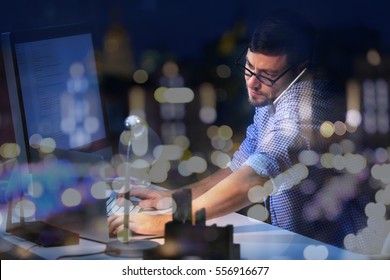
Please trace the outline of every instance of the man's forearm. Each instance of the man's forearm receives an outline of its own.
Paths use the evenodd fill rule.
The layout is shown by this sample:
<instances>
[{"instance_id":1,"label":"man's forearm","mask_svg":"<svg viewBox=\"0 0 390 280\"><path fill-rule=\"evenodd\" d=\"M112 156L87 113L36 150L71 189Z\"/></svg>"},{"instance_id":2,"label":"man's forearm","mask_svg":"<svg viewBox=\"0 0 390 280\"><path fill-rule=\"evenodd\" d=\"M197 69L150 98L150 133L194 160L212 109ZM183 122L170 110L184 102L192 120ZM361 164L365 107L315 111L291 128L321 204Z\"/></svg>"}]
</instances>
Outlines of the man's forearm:
<instances>
[{"instance_id":1,"label":"man's forearm","mask_svg":"<svg viewBox=\"0 0 390 280\"><path fill-rule=\"evenodd\" d=\"M255 186L264 184L268 179L260 176L255 173L251 167L245 167L227 176L213 187L203 194L196 198L193 202L193 213L202 208L206 208L206 215L207 219L213 218L233 212L251 204L248 198L248 191Z\"/></svg>"},{"instance_id":2,"label":"man's forearm","mask_svg":"<svg viewBox=\"0 0 390 280\"><path fill-rule=\"evenodd\" d=\"M224 179L229 176L232 172L229 167L224 169L221 169L216 172L213 174L200 181L194 183L184 187L186 188L190 188L192 191L192 198L195 199L208 191L217 184Z\"/></svg>"}]
</instances>

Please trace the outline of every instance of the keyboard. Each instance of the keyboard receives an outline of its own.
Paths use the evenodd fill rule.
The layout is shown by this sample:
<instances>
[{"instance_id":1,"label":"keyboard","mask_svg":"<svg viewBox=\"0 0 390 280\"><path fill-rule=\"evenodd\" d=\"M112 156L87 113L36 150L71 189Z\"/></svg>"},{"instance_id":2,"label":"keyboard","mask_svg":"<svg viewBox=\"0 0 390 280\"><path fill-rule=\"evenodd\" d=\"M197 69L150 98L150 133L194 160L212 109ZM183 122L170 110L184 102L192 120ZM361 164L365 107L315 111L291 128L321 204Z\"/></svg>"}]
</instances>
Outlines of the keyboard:
<instances>
[{"instance_id":1,"label":"keyboard","mask_svg":"<svg viewBox=\"0 0 390 280\"><path fill-rule=\"evenodd\" d=\"M123 213L124 209L123 205L119 206L117 202L117 193L114 191L107 191L109 192L106 204L107 210L107 216L111 216L117 213ZM129 213L136 213L141 211L141 209L137 204L140 200L134 197L130 197Z\"/></svg>"}]
</instances>

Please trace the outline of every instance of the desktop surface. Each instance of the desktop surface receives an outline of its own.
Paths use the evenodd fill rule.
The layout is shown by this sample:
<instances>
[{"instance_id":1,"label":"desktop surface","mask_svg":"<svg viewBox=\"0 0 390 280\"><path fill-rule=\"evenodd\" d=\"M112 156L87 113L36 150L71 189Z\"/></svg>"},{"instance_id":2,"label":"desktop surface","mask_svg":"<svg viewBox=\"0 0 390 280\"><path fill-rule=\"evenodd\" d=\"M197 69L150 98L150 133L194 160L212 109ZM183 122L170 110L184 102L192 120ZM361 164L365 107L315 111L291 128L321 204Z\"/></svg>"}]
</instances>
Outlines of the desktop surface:
<instances>
[{"instance_id":1,"label":"desktop surface","mask_svg":"<svg viewBox=\"0 0 390 280\"><path fill-rule=\"evenodd\" d=\"M308 238L301 235L278 228L273 226L250 218L237 213L232 213L227 215L207 221L207 225L217 224L219 226L234 225L234 242L240 244L241 248L241 259L246 260L266 259L269 260L286 259L294 260L317 259L352 260L367 259L367 257ZM4 234L2 236L3 242L14 245L14 252L17 252L17 248L21 248L24 252L28 251L31 255L31 259L37 258L48 259L87 259L91 260L98 259L118 260L127 258L109 256L105 254L106 244L80 238L80 243L76 245L46 248L12 235ZM162 244L164 243L164 238L153 238L152 240Z\"/></svg>"}]
</instances>

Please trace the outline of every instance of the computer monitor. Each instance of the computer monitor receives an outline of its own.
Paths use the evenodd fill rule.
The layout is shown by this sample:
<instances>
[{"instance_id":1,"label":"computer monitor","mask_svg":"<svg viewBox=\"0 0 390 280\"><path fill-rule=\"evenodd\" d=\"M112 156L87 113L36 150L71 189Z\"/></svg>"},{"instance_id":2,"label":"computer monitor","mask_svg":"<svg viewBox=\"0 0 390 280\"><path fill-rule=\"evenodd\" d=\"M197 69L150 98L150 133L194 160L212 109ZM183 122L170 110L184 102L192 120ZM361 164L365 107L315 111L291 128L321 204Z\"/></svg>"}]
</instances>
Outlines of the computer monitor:
<instances>
[{"instance_id":1,"label":"computer monitor","mask_svg":"<svg viewBox=\"0 0 390 280\"><path fill-rule=\"evenodd\" d=\"M27 181L9 180L14 185L10 192L17 191L10 195L12 200L11 205L24 206L18 202L20 196L29 196L33 202L35 218L41 219L78 233L83 237L105 241L108 237L108 230L106 226L105 190L103 183L101 188L93 190L94 178L90 177L88 167L105 159L110 160L112 151L109 141L104 105L100 94L94 50L93 35L89 29L81 26L58 26L44 29L5 33L1 34L1 42L16 143L20 148L18 159L20 166L24 164L29 168L19 168L13 178L26 178L34 183L38 183L43 195L37 196L29 188ZM62 196L70 188L79 200L78 204L69 206ZM48 167L41 161L45 155L55 155L59 160ZM21 216L21 220L14 223L11 218L6 222L16 228L25 222ZM21 211L11 207L11 213L15 211ZM63 158L66 162L61 165ZM99 225L98 229L93 225Z\"/></svg>"},{"instance_id":2,"label":"computer monitor","mask_svg":"<svg viewBox=\"0 0 390 280\"><path fill-rule=\"evenodd\" d=\"M13 94L18 96L19 107L23 129L25 144L28 148L26 152L29 161L37 160L40 149L49 150L53 147L57 150L66 151L70 150L91 153L101 153L109 156L110 152L105 114L100 93L94 51L94 46L91 32L79 26L62 26L53 28L21 32L13 32L2 35L8 42L8 52L12 56L13 68L8 70L6 74L14 72L15 78L15 89Z\"/></svg>"}]
</instances>

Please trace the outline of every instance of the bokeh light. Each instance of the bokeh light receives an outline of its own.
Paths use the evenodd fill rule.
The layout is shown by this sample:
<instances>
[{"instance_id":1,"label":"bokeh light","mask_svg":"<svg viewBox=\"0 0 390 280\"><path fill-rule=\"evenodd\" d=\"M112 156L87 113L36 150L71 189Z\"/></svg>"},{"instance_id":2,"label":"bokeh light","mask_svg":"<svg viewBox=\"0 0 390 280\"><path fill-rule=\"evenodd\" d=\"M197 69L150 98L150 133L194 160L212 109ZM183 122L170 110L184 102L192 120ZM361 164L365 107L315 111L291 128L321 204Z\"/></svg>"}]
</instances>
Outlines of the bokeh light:
<instances>
[{"instance_id":1,"label":"bokeh light","mask_svg":"<svg viewBox=\"0 0 390 280\"><path fill-rule=\"evenodd\" d=\"M248 191L248 198L250 202L255 203L264 202L269 195L270 194L267 189L262 186L258 185L253 187Z\"/></svg>"},{"instance_id":2,"label":"bokeh light","mask_svg":"<svg viewBox=\"0 0 390 280\"><path fill-rule=\"evenodd\" d=\"M203 106L199 111L199 117L202 122L206 124L210 124L215 122L217 118L217 112L215 108L211 107Z\"/></svg>"},{"instance_id":3,"label":"bokeh light","mask_svg":"<svg viewBox=\"0 0 390 280\"><path fill-rule=\"evenodd\" d=\"M266 221L268 219L269 215L269 213L267 209L261 204L255 204L248 209L247 214L248 217L262 221Z\"/></svg>"},{"instance_id":4,"label":"bokeh light","mask_svg":"<svg viewBox=\"0 0 390 280\"><path fill-rule=\"evenodd\" d=\"M81 199L82 199L80 192L74 189L70 188L68 188L63 192L61 196L61 200L64 206L71 207L77 206L81 203Z\"/></svg>"},{"instance_id":5,"label":"bokeh light","mask_svg":"<svg viewBox=\"0 0 390 280\"><path fill-rule=\"evenodd\" d=\"M372 65L373 66L377 66L381 64L381 56L379 52L375 49L369 49L366 56L368 63Z\"/></svg>"},{"instance_id":6,"label":"bokeh light","mask_svg":"<svg viewBox=\"0 0 390 280\"><path fill-rule=\"evenodd\" d=\"M191 143L190 144L190 140L187 136L181 135L174 138L174 144L178 146L183 150L185 150L189 148Z\"/></svg>"},{"instance_id":7,"label":"bokeh light","mask_svg":"<svg viewBox=\"0 0 390 280\"><path fill-rule=\"evenodd\" d=\"M84 129L87 133L92 134L98 132L100 125L99 120L95 117L88 116L90 117L86 117L84 121Z\"/></svg>"},{"instance_id":8,"label":"bokeh light","mask_svg":"<svg viewBox=\"0 0 390 280\"><path fill-rule=\"evenodd\" d=\"M310 166L316 165L319 161L319 156L315 151L311 150L304 150L300 152L298 158L300 163Z\"/></svg>"},{"instance_id":9,"label":"bokeh light","mask_svg":"<svg viewBox=\"0 0 390 280\"><path fill-rule=\"evenodd\" d=\"M34 216L36 212L36 206L31 200L25 199L23 199L15 203L14 214L19 217L22 218L29 218Z\"/></svg>"},{"instance_id":10,"label":"bokeh light","mask_svg":"<svg viewBox=\"0 0 390 280\"><path fill-rule=\"evenodd\" d=\"M51 153L55 150L56 146L56 141L52 138L43 138L40 144L40 151L45 154Z\"/></svg>"},{"instance_id":11,"label":"bokeh light","mask_svg":"<svg viewBox=\"0 0 390 280\"><path fill-rule=\"evenodd\" d=\"M305 259L308 260L325 260L328 258L329 254L328 248L326 246L322 245L309 245L304 249L303 254Z\"/></svg>"},{"instance_id":12,"label":"bokeh light","mask_svg":"<svg viewBox=\"0 0 390 280\"><path fill-rule=\"evenodd\" d=\"M139 69L133 73L133 79L136 83L141 84L143 84L147 82L149 77L148 73L145 70Z\"/></svg>"},{"instance_id":13,"label":"bokeh light","mask_svg":"<svg viewBox=\"0 0 390 280\"><path fill-rule=\"evenodd\" d=\"M195 173L201 173L205 172L207 168L207 164L206 160L201 157L197 156L192 156L187 162L187 168L190 172Z\"/></svg>"},{"instance_id":14,"label":"bokeh light","mask_svg":"<svg viewBox=\"0 0 390 280\"><path fill-rule=\"evenodd\" d=\"M21 151L19 145L15 143L5 143L0 146L0 156L7 159L15 158L19 156Z\"/></svg>"},{"instance_id":15,"label":"bokeh light","mask_svg":"<svg viewBox=\"0 0 390 280\"><path fill-rule=\"evenodd\" d=\"M231 160L231 157L226 153L219 151L215 151L211 153L211 155L210 159L213 164L221 168L225 168Z\"/></svg>"},{"instance_id":16,"label":"bokeh light","mask_svg":"<svg viewBox=\"0 0 390 280\"><path fill-rule=\"evenodd\" d=\"M229 66L224 64L220 64L222 65L218 65L216 69L216 72L218 76L219 77L223 79L229 78L231 75L231 70Z\"/></svg>"},{"instance_id":17,"label":"bokeh light","mask_svg":"<svg viewBox=\"0 0 390 280\"><path fill-rule=\"evenodd\" d=\"M348 124L353 127L357 127L361 124L362 120L362 116L360 112L358 110L354 109L351 109L347 111L346 116L346 120L347 124Z\"/></svg>"},{"instance_id":18,"label":"bokeh light","mask_svg":"<svg viewBox=\"0 0 390 280\"><path fill-rule=\"evenodd\" d=\"M163 65L162 72L163 70L163 75L170 78L176 77L179 73L179 68L176 62L172 61L168 61Z\"/></svg>"},{"instance_id":19,"label":"bokeh light","mask_svg":"<svg viewBox=\"0 0 390 280\"><path fill-rule=\"evenodd\" d=\"M189 103L193 101L194 97L194 93L191 88L181 87L176 87L174 88L167 88L163 93L163 99L168 103Z\"/></svg>"},{"instance_id":20,"label":"bokeh light","mask_svg":"<svg viewBox=\"0 0 390 280\"><path fill-rule=\"evenodd\" d=\"M178 145L157 145L153 150L153 154L155 158L158 158L164 160L176 160L180 159L183 155L183 147L182 147ZM182 142L184 146L186 145L185 140L185 138L181 138L183 142ZM180 140L181 139L177 140L180 141Z\"/></svg>"},{"instance_id":21,"label":"bokeh light","mask_svg":"<svg viewBox=\"0 0 390 280\"><path fill-rule=\"evenodd\" d=\"M330 138L334 133L335 132L335 128L333 124L331 122L327 121L325 121L320 127L320 132L322 136L326 138Z\"/></svg>"},{"instance_id":22,"label":"bokeh light","mask_svg":"<svg viewBox=\"0 0 390 280\"><path fill-rule=\"evenodd\" d=\"M109 190L109 186L106 182L102 181L97 181L99 182L96 182L92 185L90 190L92 197L94 197L96 199L103 199L107 198L106 191L107 190Z\"/></svg>"}]
</instances>

